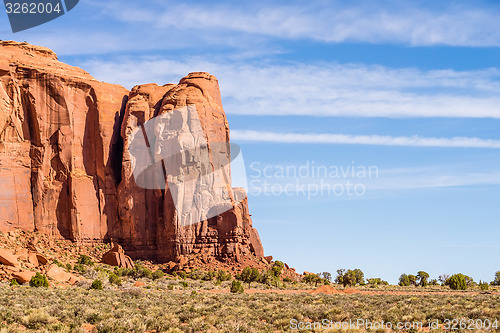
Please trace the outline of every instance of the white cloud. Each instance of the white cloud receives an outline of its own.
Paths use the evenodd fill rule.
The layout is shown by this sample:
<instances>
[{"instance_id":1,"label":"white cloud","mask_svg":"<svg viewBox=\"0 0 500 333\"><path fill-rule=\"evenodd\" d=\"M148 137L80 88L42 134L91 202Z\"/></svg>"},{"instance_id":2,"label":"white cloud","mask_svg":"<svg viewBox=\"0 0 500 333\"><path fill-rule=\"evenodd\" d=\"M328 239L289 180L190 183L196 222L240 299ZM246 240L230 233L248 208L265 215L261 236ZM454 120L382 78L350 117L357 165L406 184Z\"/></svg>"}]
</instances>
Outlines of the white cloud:
<instances>
[{"instance_id":1,"label":"white cloud","mask_svg":"<svg viewBox=\"0 0 500 333\"><path fill-rule=\"evenodd\" d=\"M303 2L290 2L285 5L278 5L267 2L241 3L237 6L226 4L168 3L146 6L132 3L125 5L120 2L93 3L102 8L106 8L109 15L118 20L133 23L144 23L155 29L197 30L208 36L218 32L228 32L258 35L288 39L309 39L329 43L349 42L388 43L400 43L411 45L496 46L500 46L500 32L497 28L499 6L489 5L478 7L471 3L466 4L450 3L433 9L417 3L406 4L390 1L376 2L351 2L347 3L328 1L309 1L306 6Z\"/></svg>"},{"instance_id":2,"label":"white cloud","mask_svg":"<svg viewBox=\"0 0 500 333\"><path fill-rule=\"evenodd\" d=\"M183 76L192 71L208 71L218 77L226 111L233 114L260 115L300 115L323 116L376 117L423 117L500 118L500 71L494 68L474 71L432 70L420 70L412 68L394 69L381 66L372 66L356 64L319 63L307 64L290 62L277 64L232 60L220 58L216 61L209 61L198 58L189 58L179 61L156 57L142 57L134 59L121 58L108 61L99 60L87 61L80 65L102 80L121 84L129 88L137 84L152 82L160 83L177 82Z\"/></svg>"},{"instance_id":3,"label":"white cloud","mask_svg":"<svg viewBox=\"0 0 500 333\"><path fill-rule=\"evenodd\" d=\"M397 190L408 189L431 188L456 187L461 186L496 185L500 185L500 174L498 171L474 170L458 170L457 166L444 166L407 169L394 169L380 170L379 177L367 180L366 187L369 190Z\"/></svg>"},{"instance_id":4,"label":"white cloud","mask_svg":"<svg viewBox=\"0 0 500 333\"><path fill-rule=\"evenodd\" d=\"M372 135L355 135L333 134L325 134L311 133L307 134L267 132L247 130L231 130L231 136L232 140L237 141L262 142L287 143L327 144L348 144L371 145L396 146L421 147L467 148L483 148L500 149L500 140L483 139L471 137L458 137L446 138L424 137L419 136L403 137Z\"/></svg>"},{"instance_id":5,"label":"white cloud","mask_svg":"<svg viewBox=\"0 0 500 333\"><path fill-rule=\"evenodd\" d=\"M139 2L130 0L114 1L101 1L87 0L78 5L79 16L71 17L71 22L59 20L43 26L17 34L7 33L4 38L20 39L52 48L60 55L94 54L178 50L197 50L218 47L248 55L256 50L276 52L287 46L280 41L313 41L328 44L349 42L379 44L395 44L415 46L430 46L439 45L477 47L500 47L500 31L497 23L500 12L499 5L449 2L432 8L418 2L406 3L391 1L367 2L315 1L303 2L293 1L283 4L262 1L242 2L236 4L160 1ZM7 30L9 26L5 23L2 27Z\"/></svg>"},{"instance_id":6,"label":"white cloud","mask_svg":"<svg viewBox=\"0 0 500 333\"><path fill-rule=\"evenodd\" d=\"M282 196L280 195L297 196L302 195L310 198L320 196L334 196L355 199L361 198L366 195L370 197L379 195L381 191L395 191L421 189L432 189L454 187L500 185L500 173L496 170L489 170L483 166L476 166L455 164L408 168L380 168L376 166L351 164L343 165L326 165L309 161L307 163L282 165L260 164L258 168L254 166L248 169L249 173L248 191L250 195ZM359 170L371 170L376 167L376 171L365 172L360 175ZM363 190L356 195L354 190L355 186ZM333 173L334 169L339 171Z\"/></svg>"}]
</instances>

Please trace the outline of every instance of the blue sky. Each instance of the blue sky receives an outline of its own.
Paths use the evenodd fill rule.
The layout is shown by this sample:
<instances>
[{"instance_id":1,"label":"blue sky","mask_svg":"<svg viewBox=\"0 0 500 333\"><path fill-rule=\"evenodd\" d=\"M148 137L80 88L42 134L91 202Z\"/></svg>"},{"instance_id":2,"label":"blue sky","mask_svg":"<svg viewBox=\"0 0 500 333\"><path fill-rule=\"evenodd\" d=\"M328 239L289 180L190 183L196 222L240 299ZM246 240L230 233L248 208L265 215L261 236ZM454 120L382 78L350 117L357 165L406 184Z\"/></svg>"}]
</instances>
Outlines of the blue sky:
<instances>
[{"instance_id":1,"label":"blue sky","mask_svg":"<svg viewBox=\"0 0 500 333\"><path fill-rule=\"evenodd\" d=\"M81 1L75 9L58 19L28 31L11 34L5 13L0 28L2 37L47 46L56 51L62 61L84 68L98 79L123 85L128 88L141 83L174 83L191 71L207 71L218 77L233 141L241 145L247 168L250 206L254 223L260 233L266 253L287 262L299 271L335 271L339 268L361 268L367 277L381 277L395 284L400 274L427 270L433 277L460 272L491 282L495 271L500 270L498 237L500 230L500 33L498 27L500 4L496 1L355 1L347 3L340 1L221 1L216 3L200 1ZM297 177L292 174L273 174L265 177L255 170L306 169L312 172L312 165L329 169L377 167L377 175L372 177ZM318 191L318 186L339 186L345 189L348 181L364 189L363 195L339 195ZM263 193L264 180L277 189L289 189L288 193ZM305 185L307 194L299 189Z\"/></svg>"}]
</instances>

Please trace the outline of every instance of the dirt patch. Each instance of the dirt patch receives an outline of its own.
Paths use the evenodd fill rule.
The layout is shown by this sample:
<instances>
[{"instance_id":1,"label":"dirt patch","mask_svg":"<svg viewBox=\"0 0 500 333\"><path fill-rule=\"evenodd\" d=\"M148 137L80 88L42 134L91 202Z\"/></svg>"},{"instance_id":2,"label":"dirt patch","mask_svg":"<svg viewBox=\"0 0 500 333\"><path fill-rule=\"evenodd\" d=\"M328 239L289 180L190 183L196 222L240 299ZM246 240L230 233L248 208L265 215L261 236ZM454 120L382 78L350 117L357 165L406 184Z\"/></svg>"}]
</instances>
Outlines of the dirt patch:
<instances>
[{"instance_id":1,"label":"dirt patch","mask_svg":"<svg viewBox=\"0 0 500 333\"><path fill-rule=\"evenodd\" d=\"M327 294L335 294L339 293L339 290L328 285L323 285L312 291L309 292L312 294L318 294L322 293Z\"/></svg>"}]
</instances>

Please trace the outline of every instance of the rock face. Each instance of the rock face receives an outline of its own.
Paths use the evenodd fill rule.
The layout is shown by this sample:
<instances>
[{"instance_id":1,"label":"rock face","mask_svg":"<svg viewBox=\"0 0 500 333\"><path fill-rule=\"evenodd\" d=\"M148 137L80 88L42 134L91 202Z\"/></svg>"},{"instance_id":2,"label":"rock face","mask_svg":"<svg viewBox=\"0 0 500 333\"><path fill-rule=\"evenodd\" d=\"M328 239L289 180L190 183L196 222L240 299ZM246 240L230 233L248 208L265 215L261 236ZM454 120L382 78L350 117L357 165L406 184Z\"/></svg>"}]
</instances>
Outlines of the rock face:
<instances>
[{"instance_id":1,"label":"rock face","mask_svg":"<svg viewBox=\"0 0 500 333\"><path fill-rule=\"evenodd\" d=\"M178 83L161 86L154 84L139 85L129 91L121 86L100 82L81 69L61 63L51 50L27 44L28 43L0 42L0 231L19 229L43 233L55 238L63 238L83 243L90 242L117 241L133 258L152 259L160 261L176 260L183 255L201 253L215 257L236 259L249 254L263 257L263 249L257 232L252 226L245 192L240 189L231 189L230 172L223 182L209 185L229 188L232 206L220 214L189 225L183 225L173 200L190 207L201 203L185 195L179 198L179 192L173 188L148 189L138 186L133 173L133 161L129 152L129 134L151 119L186 106L195 106L210 155L212 169L221 163L216 152L217 144L229 142L229 128L221 102L219 87L215 77L207 73L191 73Z\"/></svg>"}]
</instances>

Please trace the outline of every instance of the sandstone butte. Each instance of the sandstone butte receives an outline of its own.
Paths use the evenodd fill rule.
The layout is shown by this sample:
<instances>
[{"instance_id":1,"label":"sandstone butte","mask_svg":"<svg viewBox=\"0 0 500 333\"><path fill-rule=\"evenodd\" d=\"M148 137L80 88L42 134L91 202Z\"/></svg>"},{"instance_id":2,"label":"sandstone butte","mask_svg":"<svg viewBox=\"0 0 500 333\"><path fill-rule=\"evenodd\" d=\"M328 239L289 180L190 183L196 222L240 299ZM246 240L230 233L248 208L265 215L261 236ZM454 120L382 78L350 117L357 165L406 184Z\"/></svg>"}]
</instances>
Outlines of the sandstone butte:
<instances>
[{"instance_id":1,"label":"sandstone butte","mask_svg":"<svg viewBox=\"0 0 500 333\"><path fill-rule=\"evenodd\" d=\"M40 233L54 239L67 239L81 244L113 241L121 245L132 258L153 260L159 262L175 261L184 255L201 254L223 260L239 260L246 256L264 257L263 250L258 233L252 226L246 196L240 188L234 192L245 198L211 221L204 221L186 226L180 225L169 190L142 189L135 183L127 148L127 133L151 118L188 105L195 105L209 146L214 142L229 142L229 128L223 108L217 79L212 75L202 72L190 73L177 84L146 84L136 86L130 91L121 86L99 81L83 70L60 62L54 52L46 48L12 41L1 41L0 49L0 232L18 230ZM230 177L227 186L232 186Z\"/></svg>"}]
</instances>

